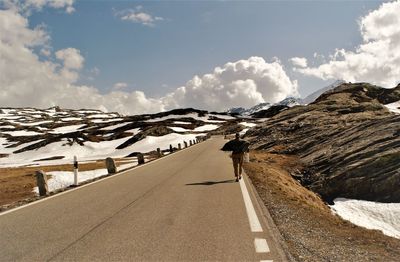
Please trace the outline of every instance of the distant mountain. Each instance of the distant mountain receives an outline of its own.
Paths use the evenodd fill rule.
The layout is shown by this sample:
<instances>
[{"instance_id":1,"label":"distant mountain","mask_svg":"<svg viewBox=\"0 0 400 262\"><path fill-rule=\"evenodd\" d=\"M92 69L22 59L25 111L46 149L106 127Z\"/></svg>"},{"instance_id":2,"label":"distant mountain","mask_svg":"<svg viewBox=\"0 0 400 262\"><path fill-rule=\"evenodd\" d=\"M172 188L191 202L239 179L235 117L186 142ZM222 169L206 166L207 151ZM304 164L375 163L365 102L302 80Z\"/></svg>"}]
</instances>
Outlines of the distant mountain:
<instances>
[{"instance_id":1,"label":"distant mountain","mask_svg":"<svg viewBox=\"0 0 400 262\"><path fill-rule=\"evenodd\" d=\"M309 104L313 102L321 95L327 91L331 90L339 86L344 83L346 82L342 80L338 80L336 81L330 85L320 89L314 92L308 96L301 100L301 104Z\"/></svg>"},{"instance_id":2,"label":"distant mountain","mask_svg":"<svg viewBox=\"0 0 400 262\"><path fill-rule=\"evenodd\" d=\"M272 107L277 106L281 106L290 107L301 104L301 99L296 98L292 97L288 97L283 100L277 103L272 104L267 102L261 103L254 106L248 109L246 109L242 107L232 108L227 111L227 113L232 114L247 116L253 115L258 112L265 110L267 110Z\"/></svg>"},{"instance_id":3,"label":"distant mountain","mask_svg":"<svg viewBox=\"0 0 400 262\"><path fill-rule=\"evenodd\" d=\"M298 98L292 97L287 97L287 98L273 105L275 105L291 107L302 104L302 100Z\"/></svg>"}]
</instances>

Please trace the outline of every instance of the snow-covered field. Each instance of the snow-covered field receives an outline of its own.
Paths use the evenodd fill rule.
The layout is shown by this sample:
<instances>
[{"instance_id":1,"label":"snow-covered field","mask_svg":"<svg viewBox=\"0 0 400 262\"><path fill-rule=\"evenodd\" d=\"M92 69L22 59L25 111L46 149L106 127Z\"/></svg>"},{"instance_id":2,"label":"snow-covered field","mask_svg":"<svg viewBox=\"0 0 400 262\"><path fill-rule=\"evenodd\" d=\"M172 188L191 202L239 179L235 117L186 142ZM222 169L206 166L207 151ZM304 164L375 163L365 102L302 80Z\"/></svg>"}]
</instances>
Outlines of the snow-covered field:
<instances>
[{"instance_id":1,"label":"snow-covered field","mask_svg":"<svg viewBox=\"0 0 400 262\"><path fill-rule=\"evenodd\" d=\"M330 206L334 213L338 214L342 218L351 222L356 225L370 229L374 229L382 231L386 235L400 239L400 203L380 203L360 200L356 200L341 198L334 199L334 205Z\"/></svg>"},{"instance_id":2,"label":"snow-covered field","mask_svg":"<svg viewBox=\"0 0 400 262\"><path fill-rule=\"evenodd\" d=\"M95 110L64 110L57 108L52 108L43 110L30 108L20 109L0 108L0 167L56 165L71 163L74 156L77 156L79 161L87 161L104 159L108 157L123 158L135 152L145 153L158 149L165 150L172 146L177 148L179 142L182 146L184 141L188 142L206 134L221 127L225 122L237 119L231 116L205 113L194 110L189 110L182 114L167 114L161 118L157 115L147 115L140 118L123 117L116 113L106 113ZM149 134L145 136L139 136L139 141L126 145L132 137L152 127L160 127L167 126L172 133L165 132L155 136ZM189 129L178 125L195 125Z\"/></svg>"}]
</instances>

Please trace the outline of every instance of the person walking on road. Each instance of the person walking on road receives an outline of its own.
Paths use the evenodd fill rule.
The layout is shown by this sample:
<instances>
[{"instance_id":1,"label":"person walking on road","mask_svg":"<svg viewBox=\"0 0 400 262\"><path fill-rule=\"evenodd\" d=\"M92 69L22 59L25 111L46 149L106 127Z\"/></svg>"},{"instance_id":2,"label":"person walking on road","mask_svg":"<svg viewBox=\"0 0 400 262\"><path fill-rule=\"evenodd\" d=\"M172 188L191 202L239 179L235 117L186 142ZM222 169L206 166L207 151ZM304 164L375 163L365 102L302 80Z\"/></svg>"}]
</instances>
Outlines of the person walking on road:
<instances>
[{"instance_id":1,"label":"person walking on road","mask_svg":"<svg viewBox=\"0 0 400 262\"><path fill-rule=\"evenodd\" d=\"M236 182L238 182L242 177L242 166L245 152L247 152L248 151L249 143L245 141L240 139L240 134L236 132L235 139L228 142L223 146L221 150L224 151L232 151L232 158L234 170L234 173L236 178Z\"/></svg>"}]
</instances>

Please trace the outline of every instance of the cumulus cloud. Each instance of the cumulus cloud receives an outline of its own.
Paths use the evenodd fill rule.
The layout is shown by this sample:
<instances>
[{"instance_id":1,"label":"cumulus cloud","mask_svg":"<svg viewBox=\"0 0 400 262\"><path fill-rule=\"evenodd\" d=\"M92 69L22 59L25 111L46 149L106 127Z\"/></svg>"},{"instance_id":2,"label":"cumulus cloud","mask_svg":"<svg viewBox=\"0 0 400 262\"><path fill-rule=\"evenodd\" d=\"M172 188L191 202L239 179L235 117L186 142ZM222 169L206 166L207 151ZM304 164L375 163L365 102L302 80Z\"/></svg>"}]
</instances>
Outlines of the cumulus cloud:
<instances>
[{"instance_id":1,"label":"cumulus cloud","mask_svg":"<svg viewBox=\"0 0 400 262\"><path fill-rule=\"evenodd\" d=\"M83 67L84 59L76 48L68 48L56 51L55 56L61 63L52 62L52 59L42 60L34 53L34 48L47 46L50 38L47 32L42 27L29 28L28 18L23 15L17 9L12 8L0 11L0 55L0 89L0 102L1 106L20 107L30 106L44 108L56 105L67 108L94 108L112 111L118 111L125 114L134 113L154 112L164 110L161 102L146 97L143 92L113 92L106 94L102 94L94 87L75 84L79 74L79 70Z\"/></svg>"},{"instance_id":2,"label":"cumulus cloud","mask_svg":"<svg viewBox=\"0 0 400 262\"><path fill-rule=\"evenodd\" d=\"M298 67L307 67L307 60L306 58L294 57L288 60L295 66Z\"/></svg>"},{"instance_id":3,"label":"cumulus cloud","mask_svg":"<svg viewBox=\"0 0 400 262\"><path fill-rule=\"evenodd\" d=\"M231 107L250 107L262 102L276 102L280 101L288 96L298 96L297 85L297 81L291 81L279 60L268 63L261 57L250 57L249 59L230 62L221 67L216 67L212 73L194 77L183 86L172 93L167 95L163 100L167 107L179 107L177 106L203 108L211 110L224 110Z\"/></svg>"},{"instance_id":4,"label":"cumulus cloud","mask_svg":"<svg viewBox=\"0 0 400 262\"><path fill-rule=\"evenodd\" d=\"M287 75L280 61L276 59L269 62L260 57L251 57L247 59L227 63L221 67L216 67L211 73L200 76L195 76L184 85L161 97L155 98L147 97L143 91L128 92L122 89L128 85L122 82L116 83L111 92L104 94L100 93L98 89L92 86L80 85L76 83L84 66L84 58L78 49L69 47L53 52L46 52L40 59L34 50L52 50L49 44L50 36L43 27L29 28L28 16L16 9L11 8L4 10L0 10L0 72L0 105L14 107L34 107L45 108L56 105L66 108L91 108L119 112L123 114L137 114L158 112L181 107L194 107L211 110L224 110L230 107L242 106L249 107L264 101L276 102L290 95L297 95L297 82L290 79ZM98 74L99 70L94 68L94 74Z\"/></svg>"},{"instance_id":5,"label":"cumulus cloud","mask_svg":"<svg viewBox=\"0 0 400 262\"><path fill-rule=\"evenodd\" d=\"M26 13L24 14L29 14L34 10L38 11L42 10L46 6L57 9L64 9L66 13L73 13L75 10L73 6L75 0L3 0L4 2L3 4L9 9L17 9L21 12Z\"/></svg>"},{"instance_id":6,"label":"cumulus cloud","mask_svg":"<svg viewBox=\"0 0 400 262\"><path fill-rule=\"evenodd\" d=\"M330 57L331 60L316 67L297 68L293 69L305 75L314 76L325 80L330 79L343 79L347 81L354 82L364 81L390 88L396 85L400 80L400 1L384 3L377 9L373 11L361 18L359 24L363 42L354 51L342 49L338 49Z\"/></svg>"},{"instance_id":7,"label":"cumulus cloud","mask_svg":"<svg viewBox=\"0 0 400 262\"><path fill-rule=\"evenodd\" d=\"M143 7L142 6L138 6L134 9L128 9L120 11L115 12L115 15L124 21L130 21L135 23L139 23L146 26L151 26L149 27L155 26L156 21L162 21L165 19L163 18L158 16L154 16L150 14L143 11L142 12Z\"/></svg>"},{"instance_id":8,"label":"cumulus cloud","mask_svg":"<svg viewBox=\"0 0 400 262\"><path fill-rule=\"evenodd\" d=\"M65 68L70 69L81 69L83 65L85 59L81 56L80 51L74 48L67 48L57 51L55 54L57 59L62 60L63 63Z\"/></svg>"}]
</instances>

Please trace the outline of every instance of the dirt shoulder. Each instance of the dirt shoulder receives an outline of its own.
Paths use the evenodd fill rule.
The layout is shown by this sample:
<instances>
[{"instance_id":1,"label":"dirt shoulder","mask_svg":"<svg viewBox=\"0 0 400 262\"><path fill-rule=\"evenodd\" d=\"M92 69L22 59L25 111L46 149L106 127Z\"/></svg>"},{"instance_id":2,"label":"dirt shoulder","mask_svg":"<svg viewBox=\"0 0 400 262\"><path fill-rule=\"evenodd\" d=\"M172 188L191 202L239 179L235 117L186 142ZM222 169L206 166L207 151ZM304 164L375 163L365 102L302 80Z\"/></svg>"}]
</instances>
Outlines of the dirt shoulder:
<instances>
[{"instance_id":1,"label":"dirt shoulder","mask_svg":"<svg viewBox=\"0 0 400 262\"><path fill-rule=\"evenodd\" d=\"M38 198L33 191L34 187L37 187L36 182L35 171L41 170L45 172L58 171L73 171L73 164L66 164L64 165L54 165L35 167L26 167L4 168L0 168L0 210L5 209L23 204L26 202L30 202ZM86 171L106 168L104 161L95 161L88 163L83 163L79 165L79 171ZM129 163L122 159L116 159L116 163L117 167Z\"/></svg>"},{"instance_id":2,"label":"dirt shoulder","mask_svg":"<svg viewBox=\"0 0 400 262\"><path fill-rule=\"evenodd\" d=\"M333 214L319 196L303 187L289 175L290 170L303 169L297 158L292 156L272 154L260 151L251 151L251 162L245 164L245 169L283 237L293 258L297 261L397 261L400 256L400 240L386 236L377 231L365 229L354 225Z\"/></svg>"}]
</instances>

